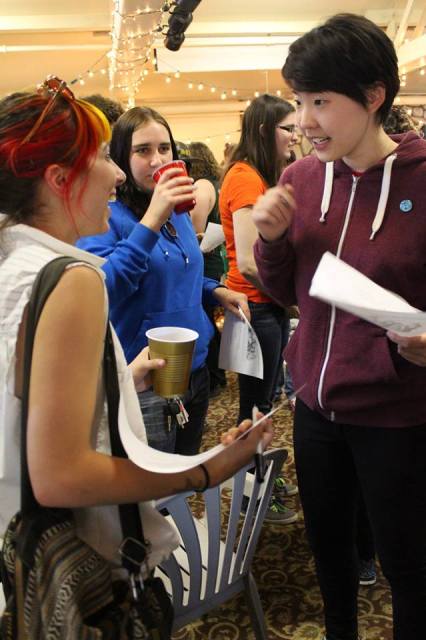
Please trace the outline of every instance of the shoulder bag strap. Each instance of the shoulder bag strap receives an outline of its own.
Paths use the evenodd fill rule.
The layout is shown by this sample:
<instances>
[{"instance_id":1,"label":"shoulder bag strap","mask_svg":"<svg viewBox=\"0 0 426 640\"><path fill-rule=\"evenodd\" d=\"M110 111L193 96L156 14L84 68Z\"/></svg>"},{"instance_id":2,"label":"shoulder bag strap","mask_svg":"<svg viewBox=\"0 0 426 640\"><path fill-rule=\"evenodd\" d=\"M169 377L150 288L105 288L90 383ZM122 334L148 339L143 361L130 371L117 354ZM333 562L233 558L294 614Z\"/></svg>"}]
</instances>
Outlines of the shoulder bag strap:
<instances>
[{"instance_id":1,"label":"shoulder bag strap","mask_svg":"<svg viewBox=\"0 0 426 640\"><path fill-rule=\"evenodd\" d=\"M135 574L140 572L140 567L146 559L148 544L145 540L138 505L132 503L118 505L123 538L122 553L122 564L130 573ZM120 394L116 360L111 328L108 323L105 340L104 359L104 377L108 408L108 418L111 449L113 456L128 458L120 439L118 427L118 413Z\"/></svg>"},{"instance_id":2,"label":"shoulder bag strap","mask_svg":"<svg viewBox=\"0 0 426 640\"><path fill-rule=\"evenodd\" d=\"M28 306L25 335L23 372L23 383L21 408L21 513L26 516L41 508L34 496L29 476L27 458L27 427L29 392L33 345L37 324L46 301L68 265L77 262L76 259L64 256L60 256L44 266L38 274L34 282Z\"/></svg>"}]
</instances>

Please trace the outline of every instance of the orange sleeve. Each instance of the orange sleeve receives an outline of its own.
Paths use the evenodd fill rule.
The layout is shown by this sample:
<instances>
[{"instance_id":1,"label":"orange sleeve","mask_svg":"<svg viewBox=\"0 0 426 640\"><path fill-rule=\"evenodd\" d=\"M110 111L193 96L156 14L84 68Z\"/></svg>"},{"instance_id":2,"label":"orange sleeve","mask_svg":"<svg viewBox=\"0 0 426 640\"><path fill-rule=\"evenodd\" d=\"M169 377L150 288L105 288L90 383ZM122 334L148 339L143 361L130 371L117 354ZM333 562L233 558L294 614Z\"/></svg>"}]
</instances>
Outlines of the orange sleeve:
<instances>
[{"instance_id":1,"label":"orange sleeve","mask_svg":"<svg viewBox=\"0 0 426 640\"><path fill-rule=\"evenodd\" d=\"M253 206L256 202L259 196L265 192L267 187L260 175L252 168L248 165L244 163L237 163L230 171L229 176L227 176L225 194L225 207L232 213L240 209Z\"/></svg>"}]
</instances>

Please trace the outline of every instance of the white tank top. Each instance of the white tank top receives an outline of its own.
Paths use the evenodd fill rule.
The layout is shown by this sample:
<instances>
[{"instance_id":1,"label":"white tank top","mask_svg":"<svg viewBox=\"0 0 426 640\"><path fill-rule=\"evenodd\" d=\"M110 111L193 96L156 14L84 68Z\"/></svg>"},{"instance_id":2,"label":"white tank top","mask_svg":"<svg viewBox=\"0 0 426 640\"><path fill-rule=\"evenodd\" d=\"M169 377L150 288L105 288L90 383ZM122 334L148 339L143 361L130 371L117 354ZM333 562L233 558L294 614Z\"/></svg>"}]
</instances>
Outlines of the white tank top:
<instances>
[{"instance_id":1,"label":"white tank top","mask_svg":"<svg viewBox=\"0 0 426 640\"><path fill-rule=\"evenodd\" d=\"M0 471L0 537L11 518L20 507L20 432L21 400L14 395L15 383L15 355L18 332L24 310L28 302L34 280L43 266L60 255L70 256L94 268L104 281L104 274L100 268L105 260L54 238L43 232L25 225L17 225L2 232L0 240ZM74 509L78 534L102 555L117 565L121 565L117 549L122 539L117 506L107 506ZM151 541L150 568L155 566L170 554L180 543L175 530L148 501L140 504L140 508L145 537ZM130 408L126 413L131 416L131 428L141 440L147 441L141 412L134 409L138 404L134 384L118 339L112 330L117 363L121 400ZM92 427L92 442L95 449L105 453L110 453L107 411L102 372L100 367L98 385L96 409ZM105 289L105 324L108 316L107 297Z\"/></svg>"}]
</instances>

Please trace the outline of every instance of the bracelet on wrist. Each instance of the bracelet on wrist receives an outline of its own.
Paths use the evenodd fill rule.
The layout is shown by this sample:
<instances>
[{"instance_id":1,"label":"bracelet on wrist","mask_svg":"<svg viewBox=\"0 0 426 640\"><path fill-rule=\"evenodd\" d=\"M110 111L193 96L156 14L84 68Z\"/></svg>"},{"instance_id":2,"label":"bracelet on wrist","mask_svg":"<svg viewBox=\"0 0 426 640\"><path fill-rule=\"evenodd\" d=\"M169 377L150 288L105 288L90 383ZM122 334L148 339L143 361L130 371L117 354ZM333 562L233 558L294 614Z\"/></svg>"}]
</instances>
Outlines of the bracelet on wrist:
<instances>
[{"instance_id":1,"label":"bracelet on wrist","mask_svg":"<svg viewBox=\"0 0 426 640\"><path fill-rule=\"evenodd\" d=\"M201 493L207 490L210 486L210 476L206 466L202 463L198 465L201 470L203 471L204 477L204 483L200 488L196 488L194 489L197 493Z\"/></svg>"}]
</instances>

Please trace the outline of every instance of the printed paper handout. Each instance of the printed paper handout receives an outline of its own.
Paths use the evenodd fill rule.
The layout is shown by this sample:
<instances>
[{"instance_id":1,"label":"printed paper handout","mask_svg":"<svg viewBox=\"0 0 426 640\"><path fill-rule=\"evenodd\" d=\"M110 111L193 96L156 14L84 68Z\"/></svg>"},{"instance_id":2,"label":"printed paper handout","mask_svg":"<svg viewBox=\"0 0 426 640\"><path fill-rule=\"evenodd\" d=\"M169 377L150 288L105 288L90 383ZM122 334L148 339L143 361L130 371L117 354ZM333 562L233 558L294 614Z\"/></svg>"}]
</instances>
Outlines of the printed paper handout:
<instances>
[{"instance_id":1,"label":"printed paper handout","mask_svg":"<svg viewBox=\"0 0 426 640\"><path fill-rule=\"evenodd\" d=\"M119 427L120 437L129 459L141 468L158 473L176 473L188 470L206 462L223 451L225 447L221 444L217 445L206 451L195 455L186 455L166 453L152 448L138 437L132 429L130 425L131 420L126 414L126 410L125 403L120 401L119 410ZM286 402L283 402L261 418L252 424L252 426L239 436L230 446L234 446L237 441L247 434L261 422L271 416L283 406Z\"/></svg>"},{"instance_id":2,"label":"printed paper handout","mask_svg":"<svg viewBox=\"0 0 426 640\"><path fill-rule=\"evenodd\" d=\"M225 241L224 233L221 225L216 223L209 222L206 228L204 235L200 244L200 248L203 253L207 253L213 251L214 249Z\"/></svg>"},{"instance_id":3,"label":"printed paper handout","mask_svg":"<svg viewBox=\"0 0 426 640\"><path fill-rule=\"evenodd\" d=\"M240 373L263 379L263 360L261 348L255 332L247 319L240 309L240 319L230 312L226 311L219 356L219 367L223 369Z\"/></svg>"},{"instance_id":4,"label":"printed paper handout","mask_svg":"<svg viewBox=\"0 0 426 640\"><path fill-rule=\"evenodd\" d=\"M322 257L313 278L310 289L310 295L364 319L385 329L390 330L400 335L413 336L426 332L426 313L413 307L398 295L378 285L354 268L327 251Z\"/></svg>"}]
</instances>

